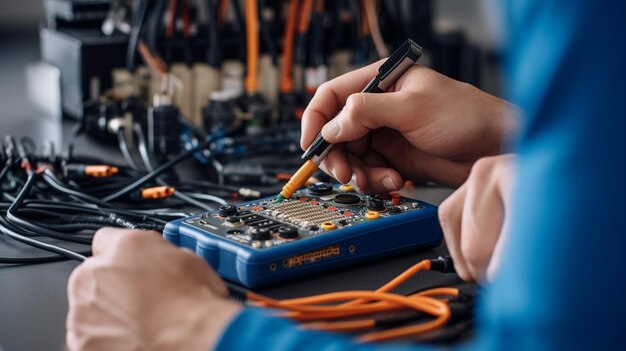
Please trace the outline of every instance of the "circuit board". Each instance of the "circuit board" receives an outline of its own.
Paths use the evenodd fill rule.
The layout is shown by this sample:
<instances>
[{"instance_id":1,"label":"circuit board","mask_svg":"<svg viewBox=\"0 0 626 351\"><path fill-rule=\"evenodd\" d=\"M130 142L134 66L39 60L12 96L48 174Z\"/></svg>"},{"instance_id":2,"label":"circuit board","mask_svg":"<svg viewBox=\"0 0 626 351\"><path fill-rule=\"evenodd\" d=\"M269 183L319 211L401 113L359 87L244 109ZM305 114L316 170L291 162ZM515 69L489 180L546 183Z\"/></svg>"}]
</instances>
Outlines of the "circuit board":
<instances>
[{"instance_id":1,"label":"circuit board","mask_svg":"<svg viewBox=\"0 0 626 351\"><path fill-rule=\"evenodd\" d=\"M442 238L437 219L436 207L426 203L390 194L368 196L356 193L350 186L335 187L328 183L316 183L278 204L273 197L238 205L225 205L214 211L168 223L164 231L164 237L173 243L193 250L207 261L224 278L251 287L256 287L371 259L407 250L438 246Z\"/></svg>"}]
</instances>

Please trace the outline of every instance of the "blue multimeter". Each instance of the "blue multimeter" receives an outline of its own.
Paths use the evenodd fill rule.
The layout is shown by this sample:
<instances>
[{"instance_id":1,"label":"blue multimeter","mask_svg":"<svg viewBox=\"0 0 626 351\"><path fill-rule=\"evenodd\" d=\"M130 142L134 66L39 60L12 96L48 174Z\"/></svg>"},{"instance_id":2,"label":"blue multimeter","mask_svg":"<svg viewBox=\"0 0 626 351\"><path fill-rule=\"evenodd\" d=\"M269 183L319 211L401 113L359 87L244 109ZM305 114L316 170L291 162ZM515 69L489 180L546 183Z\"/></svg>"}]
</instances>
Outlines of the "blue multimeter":
<instances>
[{"instance_id":1,"label":"blue multimeter","mask_svg":"<svg viewBox=\"0 0 626 351\"><path fill-rule=\"evenodd\" d=\"M225 279L253 288L288 280L405 251L438 246L442 240L442 233L438 222L436 206L391 194L368 196L356 193L348 186L334 187L328 183L315 183L307 189L299 190L291 197L278 204L273 197L236 205L225 205L215 211L170 222L165 227L164 236L167 240L179 246L191 249L204 259Z\"/></svg>"}]
</instances>

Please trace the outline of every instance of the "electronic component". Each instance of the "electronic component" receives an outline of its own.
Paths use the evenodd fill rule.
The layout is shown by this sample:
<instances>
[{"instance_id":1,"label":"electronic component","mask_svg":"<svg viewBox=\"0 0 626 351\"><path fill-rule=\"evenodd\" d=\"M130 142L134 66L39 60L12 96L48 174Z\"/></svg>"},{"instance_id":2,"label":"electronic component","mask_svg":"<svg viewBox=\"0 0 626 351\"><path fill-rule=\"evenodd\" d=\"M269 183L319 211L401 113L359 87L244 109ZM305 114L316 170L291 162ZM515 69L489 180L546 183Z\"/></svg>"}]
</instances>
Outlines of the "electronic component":
<instances>
[{"instance_id":1,"label":"electronic component","mask_svg":"<svg viewBox=\"0 0 626 351\"><path fill-rule=\"evenodd\" d=\"M397 206L391 202L392 197L376 198L341 190L326 183L316 183L315 190L322 190L323 195L313 195L310 188L299 190L291 197L277 204L272 197L238 205L225 205L214 211L167 223L163 237L175 244L193 250L213 266L222 277L252 287L264 285L370 259L413 249L438 246L443 239L437 218L436 206L401 197ZM368 209L373 199L379 210ZM331 193L327 193L327 184Z\"/></svg>"},{"instance_id":2,"label":"electronic component","mask_svg":"<svg viewBox=\"0 0 626 351\"><path fill-rule=\"evenodd\" d=\"M152 154L158 159L163 160L168 156L179 153L181 144L179 140L181 132L181 127L178 121L179 117L179 111L175 106L171 104L171 98L167 95L164 94L160 95L156 95L154 101L154 106L148 110L148 146Z\"/></svg>"}]
</instances>

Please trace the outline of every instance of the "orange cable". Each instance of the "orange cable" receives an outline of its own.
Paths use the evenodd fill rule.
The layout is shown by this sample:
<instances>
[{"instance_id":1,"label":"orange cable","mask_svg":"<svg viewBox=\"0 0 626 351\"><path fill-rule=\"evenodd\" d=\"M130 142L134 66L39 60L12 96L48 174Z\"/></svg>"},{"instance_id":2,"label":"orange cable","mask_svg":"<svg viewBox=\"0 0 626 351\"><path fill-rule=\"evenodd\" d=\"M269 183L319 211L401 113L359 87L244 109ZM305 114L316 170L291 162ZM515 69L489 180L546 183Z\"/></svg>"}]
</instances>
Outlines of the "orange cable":
<instances>
[{"instance_id":1,"label":"orange cable","mask_svg":"<svg viewBox=\"0 0 626 351\"><path fill-rule=\"evenodd\" d=\"M259 85L258 78L259 42L259 38L258 7L257 0L245 0L246 33L247 53L247 74L245 78L245 89L248 94L257 93Z\"/></svg>"},{"instance_id":2,"label":"orange cable","mask_svg":"<svg viewBox=\"0 0 626 351\"><path fill-rule=\"evenodd\" d=\"M229 5L230 4L229 0L221 0L219 6L218 12L217 23L218 28L223 28L224 24L225 24L227 15L228 15Z\"/></svg>"},{"instance_id":3,"label":"orange cable","mask_svg":"<svg viewBox=\"0 0 626 351\"><path fill-rule=\"evenodd\" d=\"M446 312L438 316L435 320L427 322L409 326L396 328L365 334L358 337L357 340L361 342L376 342L400 338L425 333L441 328L450 320L451 314L449 307L442 303L446 307Z\"/></svg>"},{"instance_id":4,"label":"orange cable","mask_svg":"<svg viewBox=\"0 0 626 351\"><path fill-rule=\"evenodd\" d=\"M299 0L290 0L288 5L283 40L283 52L280 70L280 92L283 93L292 92L294 88L293 71L293 60L294 40L298 10Z\"/></svg>"},{"instance_id":5,"label":"orange cable","mask_svg":"<svg viewBox=\"0 0 626 351\"><path fill-rule=\"evenodd\" d=\"M375 326L377 320L370 318L357 320L329 322L325 320L336 318L345 318L353 316L371 314L405 308L409 308L437 317L431 321L408 326L373 332L361 335L358 340L362 342L374 342L410 336L435 330L445 325L449 320L451 314L447 299L439 299L446 296L459 296L459 289L443 287L426 290L407 296L395 294L389 292L420 271L430 269L431 260L422 260L382 286L375 291L350 291L329 293L306 297L282 300L276 300L250 292L246 293L247 298L254 305L265 307L284 309L281 316L301 321L308 321L321 320L320 322L311 322L302 324L303 328L338 331L354 331L364 329L369 329ZM347 301L339 304L332 303Z\"/></svg>"},{"instance_id":6,"label":"orange cable","mask_svg":"<svg viewBox=\"0 0 626 351\"><path fill-rule=\"evenodd\" d=\"M143 60L149 68L158 74L163 75L167 74L167 67L163 61L159 57L155 57L150 51L146 44L143 41L138 44L138 49L139 53Z\"/></svg>"},{"instance_id":7,"label":"orange cable","mask_svg":"<svg viewBox=\"0 0 626 351\"><path fill-rule=\"evenodd\" d=\"M310 20L311 14L313 7L313 0L303 0L303 4L301 10L298 26L298 32L302 34L307 32L309 27Z\"/></svg>"},{"instance_id":8,"label":"orange cable","mask_svg":"<svg viewBox=\"0 0 626 351\"><path fill-rule=\"evenodd\" d=\"M167 18L166 31L166 36L170 38L173 37L175 26L175 17L177 5L177 0L170 0L170 5L168 14Z\"/></svg>"}]
</instances>

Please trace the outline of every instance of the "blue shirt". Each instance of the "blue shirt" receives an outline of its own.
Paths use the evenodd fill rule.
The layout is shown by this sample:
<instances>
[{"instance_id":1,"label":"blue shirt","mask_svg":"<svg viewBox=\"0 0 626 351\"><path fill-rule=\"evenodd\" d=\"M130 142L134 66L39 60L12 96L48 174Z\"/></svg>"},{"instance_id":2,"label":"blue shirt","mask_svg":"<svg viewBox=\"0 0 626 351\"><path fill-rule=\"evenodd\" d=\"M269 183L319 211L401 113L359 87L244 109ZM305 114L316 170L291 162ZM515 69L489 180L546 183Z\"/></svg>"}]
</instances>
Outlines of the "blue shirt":
<instances>
[{"instance_id":1,"label":"blue shirt","mask_svg":"<svg viewBox=\"0 0 626 351\"><path fill-rule=\"evenodd\" d=\"M510 31L506 65L511 99L525 110L524 128L515 149L519 155L517 179L513 205L511 229L498 278L485 288L479 308L478 336L465 348L478 349L537 350L606 349L626 346L626 332L621 330L626 324L626 220L626 174L625 169L626 135L626 67L626 5L617 1L593 0L512 0L506 2L506 21ZM263 311L248 308L232 322L216 348L234 350L338 350L399 349L390 345L362 345L335 334L299 330L289 321L270 317Z\"/></svg>"}]
</instances>

